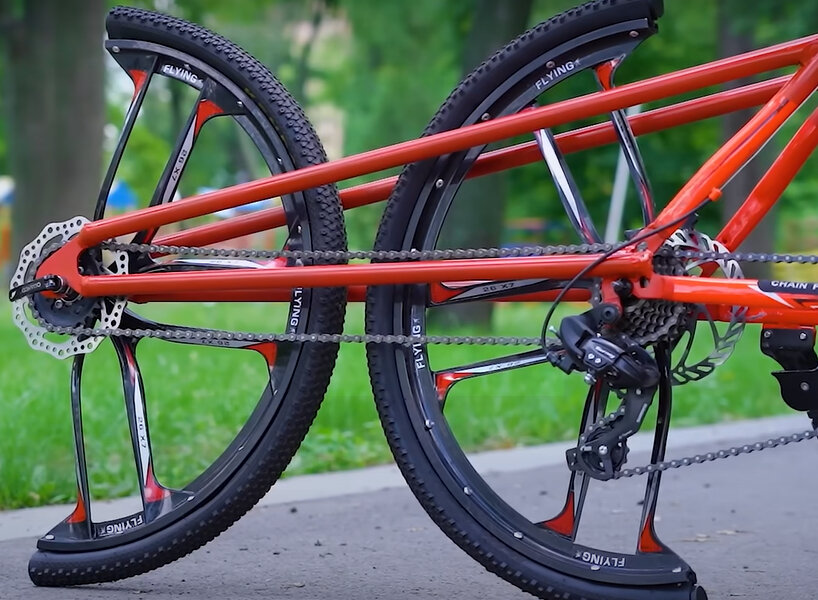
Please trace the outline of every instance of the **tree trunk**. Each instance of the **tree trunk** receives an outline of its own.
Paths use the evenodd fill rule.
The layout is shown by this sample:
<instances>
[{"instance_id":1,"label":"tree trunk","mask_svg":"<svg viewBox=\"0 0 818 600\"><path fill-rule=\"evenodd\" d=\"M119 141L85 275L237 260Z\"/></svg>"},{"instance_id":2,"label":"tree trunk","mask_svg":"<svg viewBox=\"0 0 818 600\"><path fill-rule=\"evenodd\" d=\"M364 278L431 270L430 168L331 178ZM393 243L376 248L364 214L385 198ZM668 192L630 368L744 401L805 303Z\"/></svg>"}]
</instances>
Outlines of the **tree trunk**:
<instances>
[{"instance_id":1,"label":"tree trunk","mask_svg":"<svg viewBox=\"0 0 818 600\"><path fill-rule=\"evenodd\" d=\"M12 243L14 260L21 248L35 237L46 223L91 213L98 194L100 180L104 117L103 78L103 0L37 0L23 3L20 18L13 23L4 44L9 90L9 154L15 189L12 213Z\"/></svg>"},{"instance_id":2,"label":"tree trunk","mask_svg":"<svg viewBox=\"0 0 818 600\"><path fill-rule=\"evenodd\" d=\"M725 188L721 201L723 221L726 223L750 194L757 183L770 165L770 145L768 145L735 176ZM722 57L731 56L754 49L752 35L746 31L738 31L732 25L731 14L735 14L734 9L739 9L742 4L729 0L720 0L718 14L719 52ZM772 209L740 245L740 251L771 253L774 248L775 222L774 213ZM722 131L725 142L731 137L752 117L756 110L750 109L727 114L722 120ZM771 265L763 263L747 263L742 266L746 277L755 278L769 278ZM724 85L727 90L751 83L751 80L738 80Z\"/></svg>"},{"instance_id":3,"label":"tree trunk","mask_svg":"<svg viewBox=\"0 0 818 600\"><path fill-rule=\"evenodd\" d=\"M502 173L481 179L480 186L472 186L468 202L454 202L448 219L458 226L448 230L446 247L469 248L496 247L500 245L504 222L504 212L506 192L506 178ZM465 44L462 63L464 77L485 59L525 30L531 10L532 0L519 0L500 2L493 0L476 0L472 25ZM433 312L437 323L456 326L467 324L486 328L490 325L492 304L484 302L456 305Z\"/></svg>"}]
</instances>

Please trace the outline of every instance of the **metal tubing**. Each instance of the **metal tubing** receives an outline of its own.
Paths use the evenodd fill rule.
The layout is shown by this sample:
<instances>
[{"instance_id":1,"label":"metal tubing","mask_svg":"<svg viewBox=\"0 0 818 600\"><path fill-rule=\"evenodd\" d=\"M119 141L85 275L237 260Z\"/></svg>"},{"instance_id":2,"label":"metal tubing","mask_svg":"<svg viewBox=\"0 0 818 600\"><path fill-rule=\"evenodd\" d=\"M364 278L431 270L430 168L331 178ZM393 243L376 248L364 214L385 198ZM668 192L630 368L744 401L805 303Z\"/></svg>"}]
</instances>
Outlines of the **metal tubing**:
<instances>
[{"instance_id":1,"label":"metal tubing","mask_svg":"<svg viewBox=\"0 0 818 600\"><path fill-rule=\"evenodd\" d=\"M260 199L278 196L425 159L482 145L529 132L663 98L794 64L800 61L806 48L818 41L818 34L809 37L622 86L497 119L373 150L360 154L208 193L186 201L146 208L129 214L86 224L78 236L80 246L86 248L115 237L231 208ZM673 220L673 214L667 214L668 219Z\"/></svg>"},{"instance_id":2,"label":"metal tubing","mask_svg":"<svg viewBox=\"0 0 818 600\"><path fill-rule=\"evenodd\" d=\"M650 279L646 287L635 286L633 292L636 297L669 300L686 303L729 306L743 306L753 309L763 309L772 311L799 312L805 324L818 324L818 311L804 310L818 305L818 284L804 283L804 293L791 292L794 287L780 284L788 284L793 282L766 282L767 290L763 290L758 286L764 282L752 279L730 279L699 277L654 275Z\"/></svg>"},{"instance_id":3,"label":"metal tubing","mask_svg":"<svg viewBox=\"0 0 818 600\"><path fill-rule=\"evenodd\" d=\"M805 58L806 64L796 72L787 84L725 144L704 164L646 230L658 232L672 222L681 218L697 203L707 198L717 200L721 194L721 188L744 166L813 92L818 86L818 55L813 54ZM662 244L668 235L656 235L648 244L653 251Z\"/></svg>"},{"instance_id":4,"label":"metal tubing","mask_svg":"<svg viewBox=\"0 0 818 600\"><path fill-rule=\"evenodd\" d=\"M266 270L262 269L241 269L184 273L160 273L125 275L87 276L79 279L71 286L84 297L109 296L154 295L203 291L258 290L299 287L343 287L353 285L371 285L466 281L481 279L505 280L544 277L568 280L601 255L597 255L529 257L440 261L417 261L408 266L403 263L385 263L308 266ZM645 252L623 252L614 255L591 270L588 276L646 276L652 272L652 254Z\"/></svg>"},{"instance_id":5,"label":"metal tubing","mask_svg":"<svg viewBox=\"0 0 818 600\"><path fill-rule=\"evenodd\" d=\"M716 238L729 249L735 250L775 203L803 165L818 144L818 108L805 121L794 135L750 194L747 199L730 219Z\"/></svg>"},{"instance_id":6,"label":"metal tubing","mask_svg":"<svg viewBox=\"0 0 818 600\"><path fill-rule=\"evenodd\" d=\"M766 102L790 79L788 75L648 111L628 118L635 135L639 136L757 106ZM284 226L287 218L282 207L275 207L166 235L156 240L156 244L200 246L221 242L247 235ZM537 162L542 159L536 142L532 141L488 152L479 157L466 177L478 177ZM556 135L557 146L563 154L569 154L617 142L616 133L612 123L601 123ZM371 204L388 199L398 177L390 177L341 190L340 195L344 210Z\"/></svg>"}]
</instances>

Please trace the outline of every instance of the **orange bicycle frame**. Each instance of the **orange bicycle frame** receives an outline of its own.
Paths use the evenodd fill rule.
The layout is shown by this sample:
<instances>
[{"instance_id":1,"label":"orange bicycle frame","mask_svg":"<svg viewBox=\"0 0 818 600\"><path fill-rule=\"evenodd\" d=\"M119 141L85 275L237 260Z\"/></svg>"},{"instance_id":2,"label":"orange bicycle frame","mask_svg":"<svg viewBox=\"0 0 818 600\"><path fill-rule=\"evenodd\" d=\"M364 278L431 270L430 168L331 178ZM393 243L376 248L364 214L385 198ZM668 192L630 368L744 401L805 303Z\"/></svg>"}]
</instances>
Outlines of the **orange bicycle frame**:
<instances>
[{"instance_id":1,"label":"orange bicycle frame","mask_svg":"<svg viewBox=\"0 0 818 600\"><path fill-rule=\"evenodd\" d=\"M123 296L138 302L196 300L233 301L287 301L293 287L347 286L352 300L361 300L365 286L525 278L571 279L598 259L600 255L553 256L389 263L292 266L218 271L111 275L81 275L77 268L80 253L102 242L268 198L280 196L535 131L790 66L799 66L794 74L653 110L629 118L636 136L762 104L758 113L731 139L710 158L644 230L646 247L621 249L589 271L588 276L631 279L635 296L711 305L716 315L726 316L733 305L748 306L748 322L818 324L818 286L798 288L753 280L663 276L652 272L652 255L674 230L671 226L705 200L717 201L723 187L818 87L818 34L771 47L484 122L203 194L193 197L86 224L76 236L41 264L36 275L57 274L81 296ZM818 109L806 119L747 199L716 237L733 251L775 203L818 142ZM278 207L157 238L156 244L199 245L216 243L286 224L284 210ZM486 153L478 159L468 177L476 177L541 160L534 141ZM568 153L616 142L615 130L609 122L570 131L556 137L561 150ZM344 190L340 195L345 209L384 200L394 184L394 177ZM525 295L526 299L554 299L556 291Z\"/></svg>"}]
</instances>

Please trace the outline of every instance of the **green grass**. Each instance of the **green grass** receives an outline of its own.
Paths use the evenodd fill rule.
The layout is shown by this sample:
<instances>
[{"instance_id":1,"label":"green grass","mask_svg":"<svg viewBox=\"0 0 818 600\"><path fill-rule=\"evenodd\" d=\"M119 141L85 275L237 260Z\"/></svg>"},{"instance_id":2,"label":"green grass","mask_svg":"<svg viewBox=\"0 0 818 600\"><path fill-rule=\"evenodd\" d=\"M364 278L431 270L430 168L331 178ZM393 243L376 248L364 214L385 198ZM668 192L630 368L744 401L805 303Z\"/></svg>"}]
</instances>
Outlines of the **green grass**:
<instances>
[{"instance_id":1,"label":"green grass","mask_svg":"<svg viewBox=\"0 0 818 600\"><path fill-rule=\"evenodd\" d=\"M145 339L140 345L140 363L145 381L157 473L162 482L180 485L203 469L224 448L251 409L265 383L265 365L256 353L200 347L189 347ZM0 509L72 501L75 491L68 382L71 364L29 349L20 332L11 324L9 304L4 302L0 306ZM535 367L463 381L454 386L446 403L446 417L462 444L469 449L494 449L574 437L585 389L580 375L567 376L548 366ZM364 466L391 460L372 400L362 345L343 345L328 394L317 419L287 473L307 473ZM137 490L117 363L108 343L88 357L83 374L83 413L93 497L97 499L134 494ZM689 425L787 412L770 372L776 365L758 352L758 329L749 328L731 360L703 381L675 389L674 424ZM256 331L273 330L282 319L281 307L246 305L239 306L158 306L150 315L171 322ZM531 305L500 306L495 315L495 331L503 335L536 335L540 330L543 308ZM432 347L429 357L433 367L461 365L511 350L507 348L465 347ZM362 331L362 307L350 306L346 332Z\"/></svg>"}]
</instances>

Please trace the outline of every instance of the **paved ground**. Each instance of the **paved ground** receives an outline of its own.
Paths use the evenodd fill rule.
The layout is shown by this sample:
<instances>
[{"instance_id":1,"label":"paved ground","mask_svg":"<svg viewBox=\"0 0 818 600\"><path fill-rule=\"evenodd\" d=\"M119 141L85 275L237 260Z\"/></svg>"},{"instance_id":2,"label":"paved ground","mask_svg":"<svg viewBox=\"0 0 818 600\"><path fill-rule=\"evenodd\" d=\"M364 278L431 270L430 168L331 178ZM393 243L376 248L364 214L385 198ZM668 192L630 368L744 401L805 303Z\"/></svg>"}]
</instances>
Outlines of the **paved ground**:
<instances>
[{"instance_id":1,"label":"paved ground","mask_svg":"<svg viewBox=\"0 0 818 600\"><path fill-rule=\"evenodd\" d=\"M34 599L81 600L147 598L159 600L182 597L224 599L311 599L444 598L448 600L511 599L530 597L484 571L439 532L390 469L378 469L345 476L299 478L283 482L278 499L275 488L270 497L219 539L183 560L152 573L118 583L72 589L37 589L27 580L26 563L36 538L29 536L0 542L0 599ZM818 478L812 477L818 452L815 440L793 446L668 473L664 481L657 528L662 539L681 554L697 571L711 598L769 599L774 598L814 598L818 521L812 511L818 492ZM527 510L546 515L559 504L559 486L552 484L563 470L549 458L545 467L530 468L525 458L515 462L520 470L491 474L490 480ZM597 533L588 542L610 543L626 520L632 544L632 518L638 517L640 490L630 481L595 486L595 505L601 507L585 520ZM42 511L0 515L0 532L10 531L11 523L41 519ZM804 424L804 420L767 422L767 430L790 431ZM677 441L673 456L691 454L699 449ZM719 437L711 430L694 431L694 437ZM750 430L734 430L729 435L757 433ZM488 471L497 457L486 457ZM551 448L541 448L541 456L550 456ZM366 493L330 494L361 489ZM386 489L371 490L382 482ZM643 456L633 455L633 465ZM751 434L741 441L757 439Z\"/></svg>"}]
</instances>

